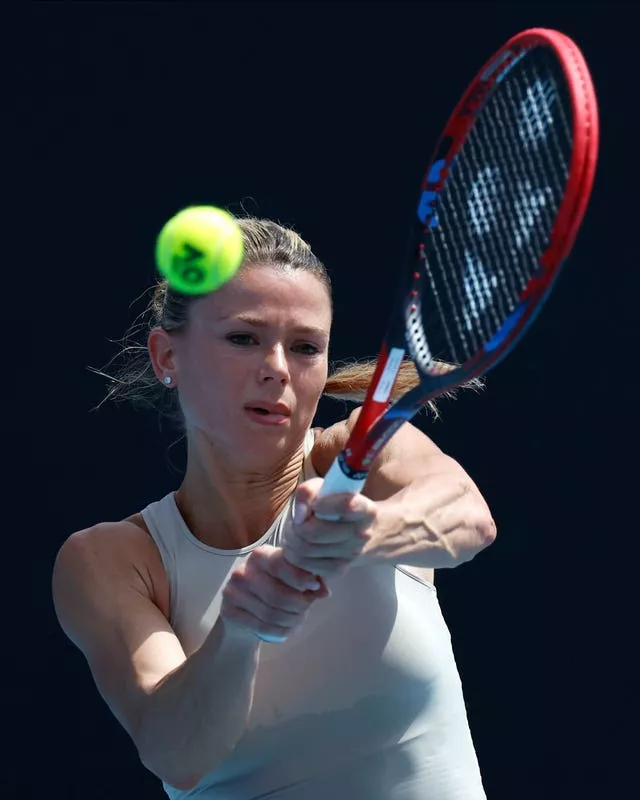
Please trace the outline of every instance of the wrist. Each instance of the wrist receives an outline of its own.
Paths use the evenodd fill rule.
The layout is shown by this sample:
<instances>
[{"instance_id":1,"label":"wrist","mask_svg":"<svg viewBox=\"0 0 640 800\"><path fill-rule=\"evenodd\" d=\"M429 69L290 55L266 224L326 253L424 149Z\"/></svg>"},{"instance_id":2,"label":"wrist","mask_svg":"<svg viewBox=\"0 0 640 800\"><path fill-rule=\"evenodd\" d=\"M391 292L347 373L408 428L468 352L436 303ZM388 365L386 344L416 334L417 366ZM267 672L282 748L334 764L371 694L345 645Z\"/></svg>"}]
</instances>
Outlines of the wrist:
<instances>
[{"instance_id":1,"label":"wrist","mask_svg":"<svg viewBox=\"0 0 640 800\"><path fill-rule=\"evenodd\" d=\"M221 645L231 648L236 648L252 650L257 650L260 644L260 640L256 636L253 631L236 624L226 617L220 616L218 621L220 628Z\"/></svg>"}]
</instances>

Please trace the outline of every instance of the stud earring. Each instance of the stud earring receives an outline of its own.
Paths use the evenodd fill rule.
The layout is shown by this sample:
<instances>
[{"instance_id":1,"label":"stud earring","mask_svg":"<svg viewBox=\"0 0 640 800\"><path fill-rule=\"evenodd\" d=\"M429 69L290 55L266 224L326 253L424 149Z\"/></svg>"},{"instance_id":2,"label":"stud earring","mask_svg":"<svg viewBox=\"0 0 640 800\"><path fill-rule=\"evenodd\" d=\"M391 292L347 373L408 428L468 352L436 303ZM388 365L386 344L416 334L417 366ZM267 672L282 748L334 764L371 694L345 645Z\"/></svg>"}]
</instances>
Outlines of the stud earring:
<instances>
[{"instance_id":1,"label":"stud earring","mask_svg":"<svg viewBox=\"0 0 640 800\"><path fill-rule=\"evenodd\" d=\"M172 383L172 379L171 376L166 375L163 379L164 384L169 385Z\"/></svg>"}]
</instances>

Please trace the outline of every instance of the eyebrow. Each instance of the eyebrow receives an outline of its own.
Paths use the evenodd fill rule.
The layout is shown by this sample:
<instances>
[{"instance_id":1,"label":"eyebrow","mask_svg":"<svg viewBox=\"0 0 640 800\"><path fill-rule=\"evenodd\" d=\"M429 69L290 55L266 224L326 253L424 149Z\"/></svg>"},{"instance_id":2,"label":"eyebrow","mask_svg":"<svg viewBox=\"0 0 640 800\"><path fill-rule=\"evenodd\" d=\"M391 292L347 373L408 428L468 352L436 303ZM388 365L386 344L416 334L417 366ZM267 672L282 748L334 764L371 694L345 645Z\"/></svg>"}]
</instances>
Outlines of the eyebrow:
<instances>
[{"instance_id":1,"label":"eyebrow","mask_svg":"<svg viewBox=\"0 0 640 800\"><path fill-rule=\"evenodd\" d=\"M236 315L226 315L218 318L218 321L236 321L256 327L261 328L269 327L269 323L262 319L246 314L241 313ZM321 328L305 325L294 326L294 330L299 333L303 333L326 337L328 336L328 332Z\"/></svg>"}]
</instances>

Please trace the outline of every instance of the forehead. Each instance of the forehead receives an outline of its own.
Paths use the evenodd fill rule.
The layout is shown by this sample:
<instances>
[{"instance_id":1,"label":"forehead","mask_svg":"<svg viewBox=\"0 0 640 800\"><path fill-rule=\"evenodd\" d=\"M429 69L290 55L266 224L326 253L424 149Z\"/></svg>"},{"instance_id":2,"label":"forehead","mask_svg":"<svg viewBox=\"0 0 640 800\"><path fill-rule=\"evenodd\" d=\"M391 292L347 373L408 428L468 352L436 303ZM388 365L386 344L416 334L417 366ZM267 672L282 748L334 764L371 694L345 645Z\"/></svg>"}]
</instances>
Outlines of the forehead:
<instances>
[{"instance_id":1,"label":"forehead","mask_svg":"<svg viewBox=\"0 0 640 800\"><path fill-rule=\"evenodd\" d=\"M195 304L194 312L199 316L214 320L220 320L242 314L262 315L268 317L286 318L328 329L331 323L331 303L327 288L319 278L305 270L281 270L264 264L243 269L230 281Z\"/></svg>"}]
</instances>

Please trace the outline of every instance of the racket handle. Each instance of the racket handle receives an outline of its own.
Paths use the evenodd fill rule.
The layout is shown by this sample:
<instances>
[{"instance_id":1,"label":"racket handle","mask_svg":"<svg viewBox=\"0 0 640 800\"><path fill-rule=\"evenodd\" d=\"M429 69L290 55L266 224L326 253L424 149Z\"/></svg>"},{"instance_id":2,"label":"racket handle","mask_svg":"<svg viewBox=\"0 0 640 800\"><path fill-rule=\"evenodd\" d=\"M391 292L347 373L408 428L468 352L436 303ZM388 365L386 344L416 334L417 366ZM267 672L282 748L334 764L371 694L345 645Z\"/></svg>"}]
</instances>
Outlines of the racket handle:
<instances>
[{"instance_id":1,"label":"racket handle","mask_svg":"<svg viewBox=\"0 0 640 800\"><path fill-rule=\"evenodd\" d=\"M366 478L362 479L355 479L350 477L344 472L340 463L340 459L336 458L324 478L323 484L317 497L322 497L332 494L345 493L358 494L364 485ZM340 517L332 515L322 515L316 514L317 517L325 520L336 521Z\"/></svg>"}]
</instances>

